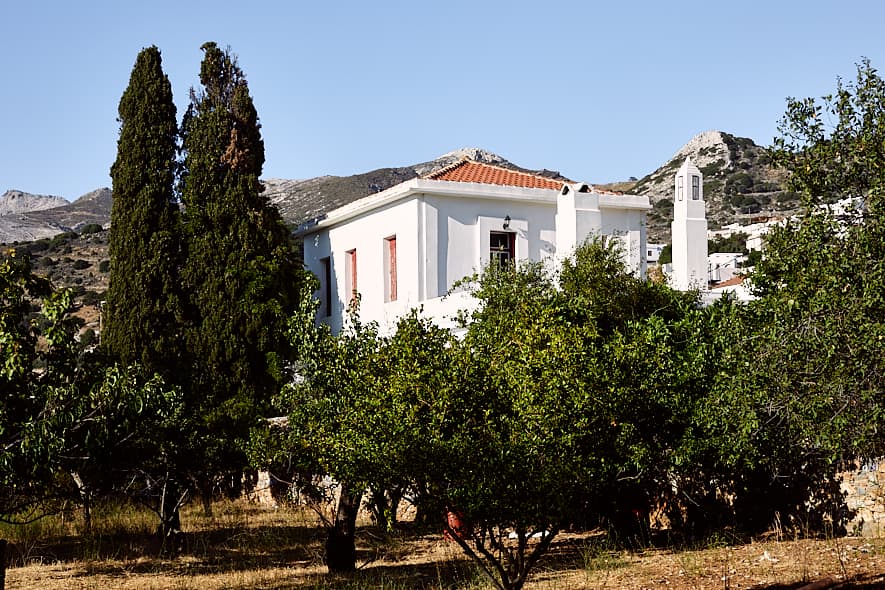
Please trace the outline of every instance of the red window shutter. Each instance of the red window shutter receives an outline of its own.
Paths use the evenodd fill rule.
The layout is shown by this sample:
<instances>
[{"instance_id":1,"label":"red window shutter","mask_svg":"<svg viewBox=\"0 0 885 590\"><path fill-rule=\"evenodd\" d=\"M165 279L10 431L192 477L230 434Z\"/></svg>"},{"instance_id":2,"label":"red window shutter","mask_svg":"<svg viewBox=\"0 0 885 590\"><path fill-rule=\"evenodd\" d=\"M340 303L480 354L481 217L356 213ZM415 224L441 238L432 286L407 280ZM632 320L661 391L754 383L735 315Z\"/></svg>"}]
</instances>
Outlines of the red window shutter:
<instances>
[{"instance_id":1,"label":"red window shutter","mask_svg":"<svg viewBox=\"0 0 885 590\"><path fill-rule=\"evenodd\" d=\"M396 242L396 238L395 236L388 239L389 253L389 267L390 271L389 276L389 300L394 302L397 298L397 263Z\"/></svg>"}]
</instances>

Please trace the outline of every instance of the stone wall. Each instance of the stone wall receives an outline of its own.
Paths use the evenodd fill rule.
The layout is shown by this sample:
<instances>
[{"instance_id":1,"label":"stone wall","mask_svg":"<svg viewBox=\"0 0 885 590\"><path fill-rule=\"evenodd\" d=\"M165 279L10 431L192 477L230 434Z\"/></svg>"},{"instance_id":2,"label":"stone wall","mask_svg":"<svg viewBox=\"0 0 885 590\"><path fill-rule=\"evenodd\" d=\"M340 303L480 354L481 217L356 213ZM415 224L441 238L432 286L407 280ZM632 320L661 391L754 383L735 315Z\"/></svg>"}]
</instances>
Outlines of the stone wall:
<instances>
[{"instance_id":1,"label":"stone wall","mask_svg":"<svg viewBox=\"0 0 885 590\"><path fill-rule=\"evenodd\" d=\"M885 457L865 462L858 465L857 469L841 473L842 483L841 487L846 496L846 501L848 508L856 513L853 519L848 525L848 531L867 536L885 536Z\"/></svg>"}]
</instances>

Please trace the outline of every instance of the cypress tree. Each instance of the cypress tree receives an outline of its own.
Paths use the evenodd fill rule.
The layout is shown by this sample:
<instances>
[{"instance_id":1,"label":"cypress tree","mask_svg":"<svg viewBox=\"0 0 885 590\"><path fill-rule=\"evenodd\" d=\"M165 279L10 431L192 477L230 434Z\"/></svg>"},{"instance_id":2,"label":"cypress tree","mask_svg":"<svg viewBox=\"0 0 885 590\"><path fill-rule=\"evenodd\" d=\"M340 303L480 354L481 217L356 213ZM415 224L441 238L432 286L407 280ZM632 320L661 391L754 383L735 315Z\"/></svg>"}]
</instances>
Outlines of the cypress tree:
<instances>
[{"instance_id":1,"label":"cypress tree","mask_svg":"<svg viewBox=\"0 0 885 590\"><path fill-rule=\"evenodd\" d=\"M156 372L168 378L176 374L179 352L181 309L178 273L179 255L179 218L174 196L178 129L171 85L163 71L160 50L153 46L141 51L136 60L129 83L119 102L120 133L116 160L112 166L113 198L109 249L110 261L110 277L102 342L111 353L127 364L139 362L149 374Z\"/></svg>"},{"instance_id":2,"label":"cypress tree","mask_svg":"<svg viewBox=\"0 0 885 590\"><path fill-rule=\"evenodd\" d=\"M266 412L271 397L280 386L286 344L283 336L286 319L294 312L302 274L291 233L285 226L277 209L262 195L263 187L259 180L265 158L258 117L245 77L233 55L210 42L203 45L204 57L200 71L201 90L191 92L191 102L181 127L184 162L181 187L187 253L182 278L188 294L189 326L185 340L192 356L187 413L195 418L190 443L201 462L193 465L190 473L205 485L221 474L232 473L245 466L244 446L250 429Z\"/></svg>"}]
</instances>

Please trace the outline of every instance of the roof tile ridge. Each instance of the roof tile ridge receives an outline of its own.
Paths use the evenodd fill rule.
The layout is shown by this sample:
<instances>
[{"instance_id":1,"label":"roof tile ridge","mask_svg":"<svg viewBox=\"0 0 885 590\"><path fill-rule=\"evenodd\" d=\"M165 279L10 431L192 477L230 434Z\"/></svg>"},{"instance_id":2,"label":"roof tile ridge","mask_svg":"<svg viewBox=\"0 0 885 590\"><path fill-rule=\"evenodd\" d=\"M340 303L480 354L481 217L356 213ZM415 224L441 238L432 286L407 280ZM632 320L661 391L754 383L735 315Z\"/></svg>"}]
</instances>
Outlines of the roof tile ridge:
<instances>
[{"instance_id":1,"label":"roof tile ridge","mask_svg":"<svg viewBox=\"0 0 885 590\"><path fill-rule=\"evenodd\" d=\"M549 182L563 184L566 182L564 181L547 177L541 175L526 171L507 168L493 164L478 161L467 158L470 161L481 166L498 170L506 173L519 175L542 180Z\"/></svg>"},{"instance_id":2,"label":"roof tile ridge","mask_svg":"<svg viewBox=\"0 0 885 590\"><path fill-rule=\"evenodd\" d=\"M472 163L482 167L497 170L501 172L540 180L554 184L562 185L567 183L567 181L552 178L520 170L516 170L484 162L478 161L468 156L464 156L458 161L434 172L422 178L433 180L468 163Z\"/></svg>"},{"instance_id":3,"label":"roof tile ridge","mask_svg":"<svg viewBox=\"0 0 885 590\"><path fill-rule=\"evenodd\" d=\"M466 162L475 161L466 156L464 156L459 160L422 177L424 179L432 180L437 178L440 176L458 168L463 166Z\"/></svg>"}]
</instances>

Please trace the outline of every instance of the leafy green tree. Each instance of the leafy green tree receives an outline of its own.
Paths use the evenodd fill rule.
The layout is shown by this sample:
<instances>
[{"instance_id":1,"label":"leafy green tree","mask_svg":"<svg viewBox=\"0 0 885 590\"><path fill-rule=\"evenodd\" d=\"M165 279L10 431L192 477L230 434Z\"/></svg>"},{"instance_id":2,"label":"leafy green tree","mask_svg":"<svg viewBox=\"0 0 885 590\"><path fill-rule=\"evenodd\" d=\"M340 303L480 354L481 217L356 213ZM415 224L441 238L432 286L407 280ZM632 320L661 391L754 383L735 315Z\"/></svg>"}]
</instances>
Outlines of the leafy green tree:
<instances>
[{"instance_id":1,"label":"leafy green tree","mask_svg":"<svg viewBox=\"0 0 885 590\"><path fill-rule=\"evenodd\" d=\"M695 483L707 479L733 500L716 522L755 531L767 528L778 514L784 523L795 517L812 526L839 525L846 515L834 475L845 460L880 455L884 447L881 432L885 327L882 322L885 267L882 208L885 125L885 85L867 61L861 63L854 83L838 83L836 94L821 99L790 100L770 157L789 172L790 188L802 195L803 211L801 216L768 234L765 254L752 277L759 299L747 305L719 309L714 332L727 335L731 343L719 343L721 374L716 377L707 400L698 407L698 433L684 463L695 465ZM844 216L821 206L846 197L862 197L863 207ZM714 498L695 488L695 506L706 504L715 513Z\"/></svg>"},{"instance_id":2,"label":"leafy green tree","mask_svg":"<svg viewBox=\"0 0 885 590\"><path fill-rule=\"evenodd\" d=\"M708 240L708 253L717 253L719 252L748 254L749 252L746 246L747 234L742 232L736 232L727 237L720 236L713 239Z\"/></svg>"},{"instance_id":3,"label":"leafy green tree","mask_svg":"<svg viewBox=\"0 0 885 590\"><path fill-rule=\"evenodd\" d=\"M839 81L835 93L822 99L790 100L772 153L774 161L788 170L791 188L801 194L804 207L801 219L775 231L767 240L766 252L753 278L761 301L765 325L773 326L767 340L778 360L801 365L792 375L793 395L801 396L815 414L806 415L810 425L816 423L820 450L828 459L882 453L884 440L876 427L883 408L885 325L885 223L885 83L867 59L858 64L856 80L845 84ZM845 198L858 198L856 208L844 214L822 204ZM820 428L821 420L832 418L832 427Z\"/></svg>"},{"instance_id":4,"label":"leafy green tree","mask_svg":"<svg viewBox=\"0 0 885 590\"><path fill-rule=\"evenodd\" d=\"M141 467L138 459L153 452L140 452L153 425L175 407L175 392L165 387L159 379L142 379L139 371L104 365L100 357L81 356L75 338L77 324L71 316L71 294L69 290L54 291L46 279L32 274L28 257L19 257L13 249L0 260L0 344L4 353L0 381L0 388L4 393L0 418L0 520L17 523L33 520L59 508L62 500L69 500L71 488L87 509L91 493L106 489Z\"/></svg>"},{"instance_id":5,"label":"leafy green tree","mask_svg":"<svg viewBox=\"0 0 885 590\"><path fill-rule=\"evenodd\" d=\"M534 565L560 530L573 523L609 523L617 532L631 537L641 527L635 515L647 514L649 502L667 483L669 455L677 448L690 421L694 400L704 392L705 356L701 348L694 348L694 298L635 278L627 272L617 251L599 241L582 245L554 280L539 266L524 264L518 269L490 267L481 275L474 294L482 301L460 346L453 350L455 367L446 394L445 423L430 440L440 454L430 473L432 496L439 505L461 514L474 527L468 535L451 534L499 588L521 588Z\"/></svg>"},{"instance_id":6,"label":"leafy green tree","mask_svg":"<svg viewBox=\"0 0 885 590\"><path fill-rule=\"evenodd\" d=\"M333 336L326 325L315 325L316 301L306 293L302 304L291 325L291 338L300 345L297 360L298 378L286 386L278 401L279 407L289 415L289 442L283 449L300 472L330 475L338 482L338 500L333 521L325 523L329 535L326 546L326 563L330 571L353 571L357 565L354 536L357 512L364 489L374 482L375 470L386 454L373 438L381 433L374 429L381 412L379 394L383 387L385 368L378 363L381 344L375 324L361 324L354 306L349 324L340 334Z\"/></svg>"},{"instance_id":7,"label":"leafy green tree","mask_svg":"<svg viewBox=\"0 0 885 590\"><path fill-rule=\"evenodd\" d=\"M200 71L201 90L193 92L181 129L184 158L181 185L187 258L181 276L188 295L186 343L191 355L185 404L190 427L182 446L188 450L180 469L201 483L203 500L208 502L212 483L222 476L233 476L246 465L244 450L249 431L268 410L271 397L278 390L285 373L285 360L290 345L284 337L285 322L295 309L302 273L294 243L277 210L268 202L259 179L264 161L264 147L257 115L244 74L229 51L223 51L213 43L206 43Z\"/></svg>"},{"instance_id":8,"label":"leafy green tree","mask_svg":"<svg viewBox=\"0 0 885 590\"><path fill-rule=\"evenodd\" d=\"M72 299L68 291L53 292L48 280L32 274L29 258L10 250L0 262L0 341L3 352L3 363L0 381L4 392L0 428L3 452L0 456L0 481L2 485L2 515L13 516L40 506L49 489L44 485L53 475L51 459L59 443L60 433L47 427L47 421L34 419L42 415L46 405L52 406L51 398L68 390L72 383L76 361L73 337L75 327L67 313ZM31 306L40 300L38 314L31 315ZM38 346L39 338L46 338L45 347L41 350Z\"/></svg>"},{"instance_id":9,"label":"leafy green tree","mask_svg":"<svg viewBox=\"0 0 885 590\"><path fill-rule=\"evenodd\" d=\"M116 160L111 169L113 196L109 250L111 270L102 342L110 352L125 364L140 363L148 375L158 372L168 379L178 375L181 367L182 311L179 271L179 222L174 193L177 145L176 109L169 80L163 71L160 50L150 46L139 53L128 85L119 103L120 133Z\"/></svg>"},{"instance_id":10,"label":"leafy green tree","mask_svg":"<svg viewBox=\"0 0 885 590\"><path fill-rule=\"evenodd\" d=\"M491 266L474 282L474 293L482 302L462 342L414 314L402 319L394 335L380 339L372 326L361 325L355 315L340 335L332 337L325 326L314 326L316 303L303 305L291 335L300 344L297 380L285 389L280 402L290 418L288 453L293 460L313 458L308 468L347 483L350 490L387 490L409 485L418 491L419 508L427 514L457 513L473 526L450 534L498 588L522 588L533 567L560 530L572 523L604 520L623 530L661 486L669 486L666 467L692 417L693 400L704 391L706 354L695 344L695 299L629 276L615 250L598 242L581 248L555 279L539 265Z\"/></svg>"},{"instance_id":11,"label":"leafy green tree","mask_svg":"<svg viewBox=\"0 0 885 590\"><path fill-rule=\"evenodd\" d=\"M787 99L787 112L779 124L779 136L775 138L771 154L772 162L789 171L789 188L799 193L806 205L815 205L846 197L865 196L882 182L882 163L885 159L885 83L867 58L857 65L856 80L846 83L838 79L835 93L820 98Z\"/></svg>"}]
</instances>

